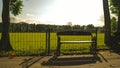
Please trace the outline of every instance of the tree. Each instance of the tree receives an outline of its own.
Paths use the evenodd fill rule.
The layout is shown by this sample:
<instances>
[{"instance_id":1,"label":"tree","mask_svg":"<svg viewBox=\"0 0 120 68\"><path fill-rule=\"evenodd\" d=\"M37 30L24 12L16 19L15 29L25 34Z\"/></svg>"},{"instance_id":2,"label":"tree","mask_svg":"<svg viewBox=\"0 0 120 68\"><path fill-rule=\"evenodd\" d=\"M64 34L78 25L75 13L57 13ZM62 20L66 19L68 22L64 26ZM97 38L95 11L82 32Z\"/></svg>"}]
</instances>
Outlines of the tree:
<instances>
[{"instance_id":1,"label":"tree","mask_svg":"<svg viewBox=\"0 0 120 68\"><path fill-rule=\"evenodd\" d=\"M71 27L72 27L72 22L68 22L67 25Z\"/></svg>"},{"instance_id":2,"label":"tree","mask_svg":"<svg viewBox=\"0 0 120 68\"><path fill-rule=\"evenodd\" d=\"M88 30L91 29L89 30L94 29L94 25L93 24L89 24L86 26Z\"/></svg>"},{"instance_id":3,"label":"tree","mask_svg":"<svg viewBox=\"0 0 120 68\"><path fill-rule=\"evenodd\" d=\"M80 30L80 25L74 25L73 28L73 30Z\"/></svg>"},{"instance_id":4,"label":"tree","mask_svg":"<svg viewBox=\"0 0 120 68\"><path fill-rule=\"evenodd\" d=\"M115 17L112 17L111 22L111 28L112 32L116 32L116 31L117 27L116 29L117 25L117 22Z\"/></svg>"},{"instance_id":5,"label":"tree","mask_svg":"<svg viewBox=\"0 0 120 68\"><path fill-rule=\"evenodd\" d=\"M115 14L118 18L117 29L117 33L120 33L120 0L110 0L110 8L113 14Z\"/></svg>"},{"instance_id":6,"label":"tree","mask_svg":"<svg viewBox=\"0 0 120 68\"><path fill-rule=\"evenodd\" d=\"M16 16L17 15L21 13L21 11L23 4L21 0L2 0L3 4L2 15L2 35L0 43L0 50L8 50L6 51L10 50L14 50L13 49L10 43L9 31L10 21L10 10L12 14Z\"/></svg>"},{"instance_id":7,"label":"tree","mask_svg":"<svg viewBox=\"0 0 120 68\"><path fill-rule=\"evenodd\" d=\"M117 32L115 32L112 39L112 43L115 43L113 44L112 44L111 48L114 48L115 50L120 51L120 43L119 45L120 39L120 0L110 0L110 6L112 13L116 15L117 19Z\"/></svg>"},{"instance_id":8,"label":"tree","mask_svg":"<svg viewBox=\"0 0 120 68\"><path fill-rule=\"evenodd\" d=\"M111 33L111 28L110 25L111 27L110 23L111 25L110 16L109 7L108 0L103 0L103 5L104 15L105 27L105 44L109 44L110 43Z\"/></svg>"}]
</instances>

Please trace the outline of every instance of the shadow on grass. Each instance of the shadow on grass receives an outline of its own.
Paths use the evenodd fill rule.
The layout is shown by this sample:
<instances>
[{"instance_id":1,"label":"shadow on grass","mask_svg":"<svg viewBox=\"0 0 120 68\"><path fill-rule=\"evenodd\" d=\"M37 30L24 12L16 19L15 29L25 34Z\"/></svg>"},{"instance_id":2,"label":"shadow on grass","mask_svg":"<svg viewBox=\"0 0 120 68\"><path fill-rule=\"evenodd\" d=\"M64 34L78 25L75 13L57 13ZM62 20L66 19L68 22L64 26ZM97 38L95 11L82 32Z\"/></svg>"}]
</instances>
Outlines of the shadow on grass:
<instances>
[{"instance_id":1,"label":"shadow on grass","mask_svg":"<svg viewBox=\"0 0 120 68\"><path fill-rule=\"evenodd\" d=\"M71 57L67 58L69 57L56 58L52 58L47 61L45 61L40 65L47 66L68 66L81 65L86 64L97 63L95 62L99 60L100 61L102 60L98 57L92 57L94 56L90 57L92 56L88 57L89 56L85 57Z\"/></svg>"}]
</instances>

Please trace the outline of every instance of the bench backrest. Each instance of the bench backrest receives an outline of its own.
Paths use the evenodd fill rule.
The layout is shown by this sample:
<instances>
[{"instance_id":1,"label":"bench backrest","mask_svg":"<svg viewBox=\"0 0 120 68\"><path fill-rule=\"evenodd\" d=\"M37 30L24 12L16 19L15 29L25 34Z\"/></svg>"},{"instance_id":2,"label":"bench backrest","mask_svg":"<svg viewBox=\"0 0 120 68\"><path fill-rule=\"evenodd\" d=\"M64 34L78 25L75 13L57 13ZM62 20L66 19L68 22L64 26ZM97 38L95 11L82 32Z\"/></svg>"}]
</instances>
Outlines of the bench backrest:
<instances>
[{"instance_id":1,"label":"bench backrest","mask_svg":"<svg viewBox=\"0 0 120 68\"><path fill-rule=\"evenodd\" d=\"M92 36L92 33L91 32L79 31L64 31L60 32L57 32L58 37L60 35L84 35L82 36L86 35L90 36L88 35Z\"/></svg>"}]
</instances>

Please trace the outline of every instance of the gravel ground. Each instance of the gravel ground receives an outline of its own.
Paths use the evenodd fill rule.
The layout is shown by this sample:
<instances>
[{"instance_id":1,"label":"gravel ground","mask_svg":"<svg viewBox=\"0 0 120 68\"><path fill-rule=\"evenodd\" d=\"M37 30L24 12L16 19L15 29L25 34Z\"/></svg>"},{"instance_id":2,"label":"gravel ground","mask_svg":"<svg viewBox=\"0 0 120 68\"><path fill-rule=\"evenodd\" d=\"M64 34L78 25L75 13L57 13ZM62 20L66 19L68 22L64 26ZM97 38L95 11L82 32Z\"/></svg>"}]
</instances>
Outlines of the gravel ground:
<instances>
[{"instance_id":1,"label":"gravel ground","mask_svg":"<svg viewBox=\"0 0 120 68\"><path fill-rule=\"evenodd\" d=\"M29 67L30 68L120 68L120 54L114 53L116 52L108 51L100 51L98 55L98 56L97 60L93 59L95 58L90 55L75 55L69 56L71 55L67 56L60 56L57 60L53 60L51 61L52 56L47 56L43 57L39 56L34 57L30 56L18 57L11 58L7 57L0 57L0 68L25 68L25 65L28 65ZM27 62L28 64L25 63Z\"/></svg>"}]
</instances>

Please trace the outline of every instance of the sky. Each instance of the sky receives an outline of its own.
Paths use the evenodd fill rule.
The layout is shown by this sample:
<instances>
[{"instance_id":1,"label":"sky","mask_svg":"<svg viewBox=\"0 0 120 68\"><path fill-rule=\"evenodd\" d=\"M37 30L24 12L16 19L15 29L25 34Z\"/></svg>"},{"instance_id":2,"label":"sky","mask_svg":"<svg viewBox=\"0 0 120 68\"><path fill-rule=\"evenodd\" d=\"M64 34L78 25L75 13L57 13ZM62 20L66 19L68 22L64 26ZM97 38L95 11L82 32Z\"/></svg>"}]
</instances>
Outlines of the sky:
<instances>
[{"instance_id":1,"label":"sky","mask_svg":"<svg viewBox=\"0 0 120 68\"><path fill-rule=\"evenodd\" d=\"M96 26L103 26L104 24L102 17L103 19L103 11L102 0L23 0L23 2L24 6L21 14L15 17L15 19L20 20L18 21L23 21L27 22L26 21L30 23L43 24L48 24L61 25L65 25L69 22L72 22L73 25L83 25L92 24ZM0 13L2 13L2 0L0 0ZM14 17L12 14L11 17Z\"/></svg>"}]
</instances>

